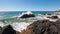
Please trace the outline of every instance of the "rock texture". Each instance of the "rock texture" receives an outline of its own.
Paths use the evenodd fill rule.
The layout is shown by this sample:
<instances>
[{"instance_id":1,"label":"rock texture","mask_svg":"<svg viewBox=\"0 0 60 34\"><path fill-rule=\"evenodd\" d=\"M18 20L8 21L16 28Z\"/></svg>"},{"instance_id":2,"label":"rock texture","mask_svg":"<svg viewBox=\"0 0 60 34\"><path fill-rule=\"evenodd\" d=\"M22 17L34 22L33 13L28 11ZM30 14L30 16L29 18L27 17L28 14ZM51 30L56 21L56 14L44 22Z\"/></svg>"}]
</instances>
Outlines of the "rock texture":
<instances>
[{"instance_id":1,"label":"rock texture","mask_svg":"<svg viewBox=\"0 0 60 34\"><path fill-rule=\"evenodd\" d=\"M10 25L3 27L3 31L2 34L16 34L16 31L11 27L13 26Z\"/></svg>"},{"instance_id":2,"label":"rock texture","mask_svg":"<svg viewBox=\"0 0 60 34\"><path fill-rule=\"evenodd\" d=\"M59 20L55 22L54 22L47 20L39 20L32 23L32 24L27 27L27 29L22 31L21 34L60 34L60 20Z\"/></svg>"},{"instance_id":3,"label":"rock texture","mask_svg":"<svg viewBox=\"0 0 60 34\"><path fill-rule=\"evenodd\" d=\"M6 26L2 27L4 28L0 27L0 32L3 34L60 34L60 19L58 20L55 22L54 22L47 20L41 20L35 21L26 28L28 29L23 30L20 32L14 30L11 25ZM2 30L2 31L1 32L1 30Z\"/></svg>"},{"instance_id":4,"label":"rock texture","mask_svg":"<svg viewBox=\"0 0 60 34\"><path fill-rule=\"evenodd\" d=\"M33 14L25 14L23 15L19 18L24 18L35 17L35 15Z\"/></svg>"},{"instance_id":5,"label":"rock texture","mask_svg":"<svg viewBox=\"0 0 60 34\"><path fill-rule=\"evenodd\" d=\"M10 25L9 25L2 27L0 25L0 34L19 34L21 33L13 29L14 28Z\"/></svg>"},{"instance_id":6,"label":"rock texture","mask_svg":"<svg viewBox=\"0 0 60 34\"><path fill-rule=\"evenodd\" d=\"M58 16L49 16L46 18L57 19L58 19Z\"/></svg>"}]
</instances>

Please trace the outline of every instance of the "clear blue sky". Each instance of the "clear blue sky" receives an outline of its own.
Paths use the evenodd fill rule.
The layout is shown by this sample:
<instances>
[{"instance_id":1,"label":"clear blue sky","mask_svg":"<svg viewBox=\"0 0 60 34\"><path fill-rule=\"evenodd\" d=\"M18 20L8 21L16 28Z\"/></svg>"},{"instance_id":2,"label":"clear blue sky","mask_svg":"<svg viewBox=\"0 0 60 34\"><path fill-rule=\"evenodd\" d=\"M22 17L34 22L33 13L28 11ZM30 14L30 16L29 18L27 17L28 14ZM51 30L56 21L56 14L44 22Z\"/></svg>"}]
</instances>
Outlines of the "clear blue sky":
<instances>
[{"instance_id":1,"label":"clear blue sky","mask_svg":"<svg viewBox=\"0 0 60 34\"><path fill-rule=\"evenodd\" d=\"M38 12L38 10L43 11L47 11L45 10L49 11L56 10L56 9L60 9L60 0L0 0L0 11L26 11L30 10L33 11L37 10Z\"/></svg>"}]
</instances>

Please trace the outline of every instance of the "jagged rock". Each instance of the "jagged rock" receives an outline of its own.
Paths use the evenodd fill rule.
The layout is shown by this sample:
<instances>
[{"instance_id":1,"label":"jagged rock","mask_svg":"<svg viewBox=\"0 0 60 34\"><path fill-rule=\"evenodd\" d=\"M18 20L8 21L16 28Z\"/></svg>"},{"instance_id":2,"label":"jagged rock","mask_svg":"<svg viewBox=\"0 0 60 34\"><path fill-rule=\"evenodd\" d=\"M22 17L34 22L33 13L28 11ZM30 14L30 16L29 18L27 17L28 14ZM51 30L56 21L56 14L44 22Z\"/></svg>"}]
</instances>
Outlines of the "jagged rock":
<instances>
[{"instance_id":1,"label":"jagged rock","mask_svg":"<svg viewBox=\"0 0 60 34\"><path fill-rule=\"evenodd\" d=\"M11 27L13 26L10 25L3 27L3 31L2 34L16 34L16 31Z\"/></svg>"},{"instance_id":2,"label":"jagged rock","mask_svg":"<svg viewBox=\"0 0 60 34\"><path fill-rule=\"evenodd\" d=\"M27 27L27 29L22 31L21 34L60 34L60 21L58 24L56 20L56 22L54 22L47 20L39 20L32 23L32 24Z\"/></svg>"},{"instance_id":3,"label":"jagged rock","mask_svg":"<svg viewBox=\"0 0 60 34\"><path fill-rule=\"evenodd\" d=\"M23 15L19 18L24 18L35 17L35 15L33 14L25 14Z\"/></svg>"}]
</instances>

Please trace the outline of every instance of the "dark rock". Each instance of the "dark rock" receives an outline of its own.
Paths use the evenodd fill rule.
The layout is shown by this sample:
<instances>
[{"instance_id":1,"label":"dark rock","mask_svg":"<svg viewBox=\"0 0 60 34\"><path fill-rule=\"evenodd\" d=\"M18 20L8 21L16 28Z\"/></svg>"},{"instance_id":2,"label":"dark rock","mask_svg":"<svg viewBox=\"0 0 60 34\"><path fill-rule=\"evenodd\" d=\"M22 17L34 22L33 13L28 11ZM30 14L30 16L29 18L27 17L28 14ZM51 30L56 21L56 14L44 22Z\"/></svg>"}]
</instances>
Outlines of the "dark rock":
<instances>
[{"instance_id":1,"label":"dark rock","mask_svg":"<svg viewBox=\"0 0 60 34\"><path fill-rule=\"evenodd\" d=\"M57 19L58 19L58 16L49 16L46 18Z\"/></svg>"},{"instance_id":2,"label":"dark rock","mask_svg":"<svg viewBox=\"0 0 60 34\"><path fill-rule=\"evenodd\" d=\"M59 23L50 21L48 20L40 20L36 21L31 24L27 27L27 29L22 31L21 34L60 34L60 21Z\"/></svg>"},{"instance_id":3,"label":"dark rock","mask_svg":"<svg viewBox=\"0 0 60 34\"><path fill-rule=\"evenodd\" d=\"M13 26L10 25L3 27L3 31L2 34L16 34L16 31L11 27Z\"/></svg>"},{"instance_id":4,"label":"dark rock","mask_svg":"<svg viewBox=\"0 0 60 34\"><path fill-rule=\"evenodd\" d=\"M46 14L49 15L53 15L51 14Z\"/></svg>"},{"instance_id":5,"label":"dark rock","mask_svg":"<svg viewBox=\"0 0 60 34\"><path fill-rule=\"evenodd\" d=\"M51 16L47 16L47 18L53 18Z\"/></svg>"},{"instance_id":6,"label":"dark rock","mask_svg":"<svg viewBox=\"0 0 60 34\"><path fill-rule=\"evenodd\" d=\"M57 16L52 16L52 19L57 19L59 17Z\"/></svg>"},{"instance_id":7,"label":"dark rock","mask_svg":"<svg viewBox=\"0 0 60 34\"><path fill-rule=\"evenodd\" d=\"M35 17L35 15L33 14L25 14L23 15L19 18L24 18Z\"/></svg>"}]
</instances>

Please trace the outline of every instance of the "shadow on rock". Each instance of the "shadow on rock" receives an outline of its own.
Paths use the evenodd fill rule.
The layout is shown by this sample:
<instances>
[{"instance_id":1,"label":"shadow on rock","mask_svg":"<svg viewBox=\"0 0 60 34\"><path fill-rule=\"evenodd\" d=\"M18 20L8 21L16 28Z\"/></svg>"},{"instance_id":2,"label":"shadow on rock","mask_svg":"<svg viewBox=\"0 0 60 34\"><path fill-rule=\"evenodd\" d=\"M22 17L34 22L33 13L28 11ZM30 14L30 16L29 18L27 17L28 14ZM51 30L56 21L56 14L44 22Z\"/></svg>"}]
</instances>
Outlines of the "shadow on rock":
<instances>
[{"instance_id":1,"label":"shadow on rock","mask_svg":"<svg viewBox=\"0 0 60 34\"><path fill-rule=\"evenodd\" d=\"M16 31L11 27L13 26L10 25L3 27L3 31L2 34L16 34Z\"/></svg>"},{"instance_id":2,"label":"shadow on rock","mask_svg":"<svg viewBox=\"0 0 60 34\"><path fill-rule=\"evenodd\" d=\"M20 17L21 18L26 18L35 17L35 15L33 14L25 14Z\"/></svg>"},{"instance_id":3,"label":"shadow on rock","mask_svg":"<svg viewBox=\"0 0 60 34\"><path fill-rule=\"evenodd\" d=\"M60 34L60 19L58 23L56 22L58 21L54 22L47 20L39 20L32 23L32 24L27 27L27 29L22 31L21 34Z\"/></svg>"}]
</instances>

